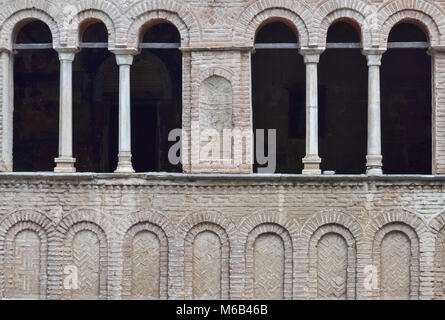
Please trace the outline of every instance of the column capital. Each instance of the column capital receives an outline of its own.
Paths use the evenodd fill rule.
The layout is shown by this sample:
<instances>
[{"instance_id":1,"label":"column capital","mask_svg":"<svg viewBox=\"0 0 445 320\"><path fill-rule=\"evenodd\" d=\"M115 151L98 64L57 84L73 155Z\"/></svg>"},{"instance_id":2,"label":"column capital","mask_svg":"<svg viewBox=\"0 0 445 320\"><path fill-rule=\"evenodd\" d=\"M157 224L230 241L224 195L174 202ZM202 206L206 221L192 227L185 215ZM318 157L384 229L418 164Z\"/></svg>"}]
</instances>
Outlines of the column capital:
<instances>
[{"instance_id":1,"label":"column capital","mask_svg":"<svg viewBox=\"0 0 445 320\"><path fill-rule=\"evenodd\" d=\"M427 53L431 56L434 56L432 55L439 53L443 53L441 54L445 53L445 46L441 46L437 45L438 46L430 46L428 49Z\"/></svg>"},{"instance_id":2,"label":"column capital","mask_svg":"<svg viewBox=\"0 0 445 320\"><path fill-rule=\"evenodd\" d=\"M363 49L362 52L362 54L366 56L368 64L368 66L381 66L381 59L384 52L385 54L386 50L384 49Z\"/></svg>"},{"instance_id":3,"label":"column capital","mask_svg":"<svg viewBox=\"0 0 445 320\"><path fill-rule=\"evenodd\" d=\"M60 47L54 49L58 52L59 58L60 61L64 61L73 62L75 57L76 53L80 52L80 49L77 47Z\"/></svg>"},{"instance_id":4,"label":"column capital","mask_svg":"<svg viewBox=\"0 0 445 320\"><path fill-rule=\"evenodd\" d=\"M322 48L303 48L299 50L299 53L304 57L304 61L307 65L309 63L318 64L319 62L320 56L324 51L326 49Z\"/></svg>"},{"instance_id":5,"label":"column capital","mask_svg":"<svg viewBox=\"0 0 445 320\"><path fill-rule=\"evenodd\" d=\"M4 47L0 47L0 53L5 53L12 54L15 52L9 49Z\"/></svg>"},{"instance_id":6,"label":"column capital","mask_svg":"<svg viewBox=\"0 0 445 320\"><path fill-rule=\"evenodd\" d=\"M135 55L139 54L140 51L139 51L135 49L122 48L118 48L116 49L110 49L110 50L114 55L115 53L116 60L118 65L132 65L134 56Z\"/></svg>"}]
</instances>

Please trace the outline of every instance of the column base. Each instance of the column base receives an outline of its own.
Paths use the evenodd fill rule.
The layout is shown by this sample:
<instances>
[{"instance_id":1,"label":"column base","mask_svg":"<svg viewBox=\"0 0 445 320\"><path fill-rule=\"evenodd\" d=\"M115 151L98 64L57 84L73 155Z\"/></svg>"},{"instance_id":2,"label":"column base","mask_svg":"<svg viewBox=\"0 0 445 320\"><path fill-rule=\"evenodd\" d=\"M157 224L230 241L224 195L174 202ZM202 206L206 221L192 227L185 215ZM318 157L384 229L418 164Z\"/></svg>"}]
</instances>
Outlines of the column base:
<instances>
[{"instance_id":1,"label":"column base","mask_svg":"<svg viewBox=\"0 0 445 320\"><path fill-rule=\"evenodd\" d=\"M126 152L124 153L120 153L119 155L119 159L117 169L113 172L116 173L133 173L135 172L132 166L132 164L131 157L132 157L130 152Z\"/></svg>"},{"instance_id":2,"label":"column base","mask_svg":"<svg viewBox=\"0 0 445 320\"><path fill-rule=\"evenodd\" d=\"M55 159L56 166L54 170L54 172L59 173L74 173L76 172L76 168L74 166L76 160L75 158L67 157L60 157Z\"/></svg>"},{"instance_id":3,"label":"column base","mask_svg":"<svg viewBox=\"0 0 445 320\"><path fill-rule=\"evenodd\" d=\"M383 157L380 155L367 155L366 158L367 162L366 167L367 165L367 175L381 175L383 174L382 167L382 161Z\"/></svg>"},{"instance_id":4,"label":"column base","mask_svg":"<svg viewBox=\"0 0 445 320\"><path fill-rule=\"evenodd\" d=\"M321 158L317 155L307 155L303 160L304 168L302 172L302 174L307 175L319 175L322 173L320 168Z\"/></svg>"}]
</instances>

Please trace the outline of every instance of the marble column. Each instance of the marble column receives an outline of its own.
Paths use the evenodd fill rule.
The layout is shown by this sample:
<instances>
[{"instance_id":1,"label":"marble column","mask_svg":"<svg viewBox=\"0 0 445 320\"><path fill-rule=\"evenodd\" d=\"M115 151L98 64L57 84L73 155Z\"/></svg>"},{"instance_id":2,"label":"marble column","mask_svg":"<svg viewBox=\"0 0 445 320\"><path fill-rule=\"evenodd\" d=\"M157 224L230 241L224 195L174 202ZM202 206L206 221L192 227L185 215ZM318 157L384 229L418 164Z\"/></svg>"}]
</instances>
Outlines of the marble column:
<instances>
[{"instance_id":1,"label":"marble column","mask_svg":"<svg viewBox=\"0 0 445 320\"><path fill-rule=\"evenodd\" d=\"M72 173L76 171L74 164L76 160L73 156L73 136L72 103L72 64L78 49L62 49L58 50L60 63L60 97L59 120L59 156L55 159L56 165L54 171L60 173Z\"/></svg>"},{"instance_id":2,"label":"marble column","mask_svg":"<svg viewBox=\"0 0 445 320\"><path fill-rule=\"evenodd\" d=\"M381 140L381 123L380 100L380 72L381 60L384 50L362 50L367 59L369 72L368 75L368 131L367 154L366 158L367 174L370 175L382 175L382 163Z\"/></svg>"},{"instance_id":3,"label":"marble column","mask_svg":"<svg viewBox=\"0 0 445 320\"><path fill-rule=\"evenodd\" d=\"M114 173L133 173L134 171L132 164L131 143L131 124L130 89L130 68L133 62L135 52L128 50L114 50L113 53L115 54L117 63L119 66L119 143L118 166Z\"/></svg>"},{"instance_id":4,"label":"marble column","mask_svg":"<svg viewBox=\"0 0 445 320\"><path fill-rule=\"evenodd\" d=\"M304 168L302 174L315 175L321 174L320 166L321 160L318 154L318 66L320 55L323 51L322 49L301 49L299 54L303 55L306 66L306 155L303 160Z\"/></svg>"},{"instance_id":5,"label":"marble column","mask_svg":"<svg viewBox=\"0 0 445 320\"><path fill-rule=\"evenodd\" d=\"M0 85L1 87L0 102L1 122L0 127L2 128L1 133L1 138L0 171L3 172L13 172L13 156L12 152L13 138L13 112L14 98L13 73L14 53L7 49L0 49L0 65L1 75L0 77L1 81Z\"/></svg>"}]
</instances>

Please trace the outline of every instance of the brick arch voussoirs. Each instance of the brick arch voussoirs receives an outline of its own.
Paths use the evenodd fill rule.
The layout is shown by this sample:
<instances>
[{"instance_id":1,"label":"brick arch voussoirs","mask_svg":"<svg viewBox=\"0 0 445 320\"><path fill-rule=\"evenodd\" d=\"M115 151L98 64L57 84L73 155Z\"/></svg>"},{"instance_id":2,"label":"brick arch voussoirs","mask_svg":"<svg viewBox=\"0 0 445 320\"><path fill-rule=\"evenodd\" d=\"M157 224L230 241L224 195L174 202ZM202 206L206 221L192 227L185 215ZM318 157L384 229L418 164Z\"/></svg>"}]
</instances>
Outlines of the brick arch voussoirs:
<instances>
[{"instance_id":1,"label":"brick arch voussoirs","mask_svg":"<svg viewBox=\"0 0 445 320\"><path fill-rule=\"evenodd\" d=\"M289 0L277 1L258 0L254 2L246 8L243 11L238 18L234 28L233 37L233 42L244 45L253 46L255 35L259 27L265 22L272 19L275 20L281 20L291 26L298 34L299 42L302 47L305 47L309 45L309 25L311 24L312 14L310 8L305 7L298 1Z\"/></svg>"},{"instance_id":2,"label":"brick arch voussoirs","mask_svg":"<svg viewBox=\"0 0 445 320\"><path fill-rule=\"evenodd\" d=\"M380 38L378 36L380 46L385 47L389 33L392 27L397 23L404 20L413 21L419 23L425 30L428 34L431 45L435 46L441 44L443 40L445 32L445 13L438 7L431 3L422 0L414 1L395 0L386 4L379 9Z\"/></svg>"}]
</instances>

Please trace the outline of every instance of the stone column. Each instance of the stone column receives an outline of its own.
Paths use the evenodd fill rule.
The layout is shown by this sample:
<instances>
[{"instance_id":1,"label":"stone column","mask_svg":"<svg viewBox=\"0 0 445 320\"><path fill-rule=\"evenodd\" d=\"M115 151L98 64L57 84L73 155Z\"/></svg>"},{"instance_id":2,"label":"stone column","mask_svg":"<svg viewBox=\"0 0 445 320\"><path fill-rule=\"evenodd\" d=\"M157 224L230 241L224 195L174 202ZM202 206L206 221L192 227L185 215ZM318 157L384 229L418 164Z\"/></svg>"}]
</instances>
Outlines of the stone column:
<instances>
[{"instance_id":1,"label":"stone column","mask_svg":"<svg viewBox=\"0 0 445 320\"><path fill-rule=\"evenodd\" d=\"M368 175L382 175L381 133L381 125L380 102L380 68L382 55L385 50L363 50L363 54L367 57L369 71L368 78L368 135L366 163Z\"/></svg>"},{"instance_id":2,"label":"stone column","mask_svg":"<svg viewBox=\"0 0 445 320\"><path fill-rule=\"evenodd\" d=\"M321 174L320 166L321 160L318 154L318 66L320 55L324 50L318 49L303 49L299 51L304 57L304 61L306 65L306 155L303 160L304 168L302 174Z\"/></svg>"},{"instance_id":3,"label":"stone column","mask_svg":"<svg viewBox=\"0 0 445 320\"><path fill-rule=\"evenodd\" d=\"M133 173L131 149L131 121L130 98L130 68L133 62L134 54L137 53L133 50L114 50L113 53L115 54L117 63L119 66L119 156L118 154L119 159L117 168L114 173Z\"/></svg>"},{"instance_id":4,"label":"stone column","mask_svg":"<svg viewBox=\"0 0 445 320\"><path fill-rule=\"evenodd\" d=\"M72 173L76 171L74 165L76 160L73 156L73 148L72 101L72 64L78 49L71 48L69 49L59 49L60 71L60 96L59 119L59 156L55 160L56 166L54 171L60 173Z\"/></svg>"},{"instance_id":5,"label":"stone column","mask_svg":"<svg viewBox=\"0 0 445 320\"><path fill-rule=\"evenodd\" d=\"M13 57L14 53L6 49L0 49L0 67L1 73L0 77L1 81L0 86L0 105L1 121L0 125L1 131L1 137L0 172L9 172L13 171L13 157L12 153L13 137L13 101L14 97L13 74Z\"/></svg>"}]
</instances>

